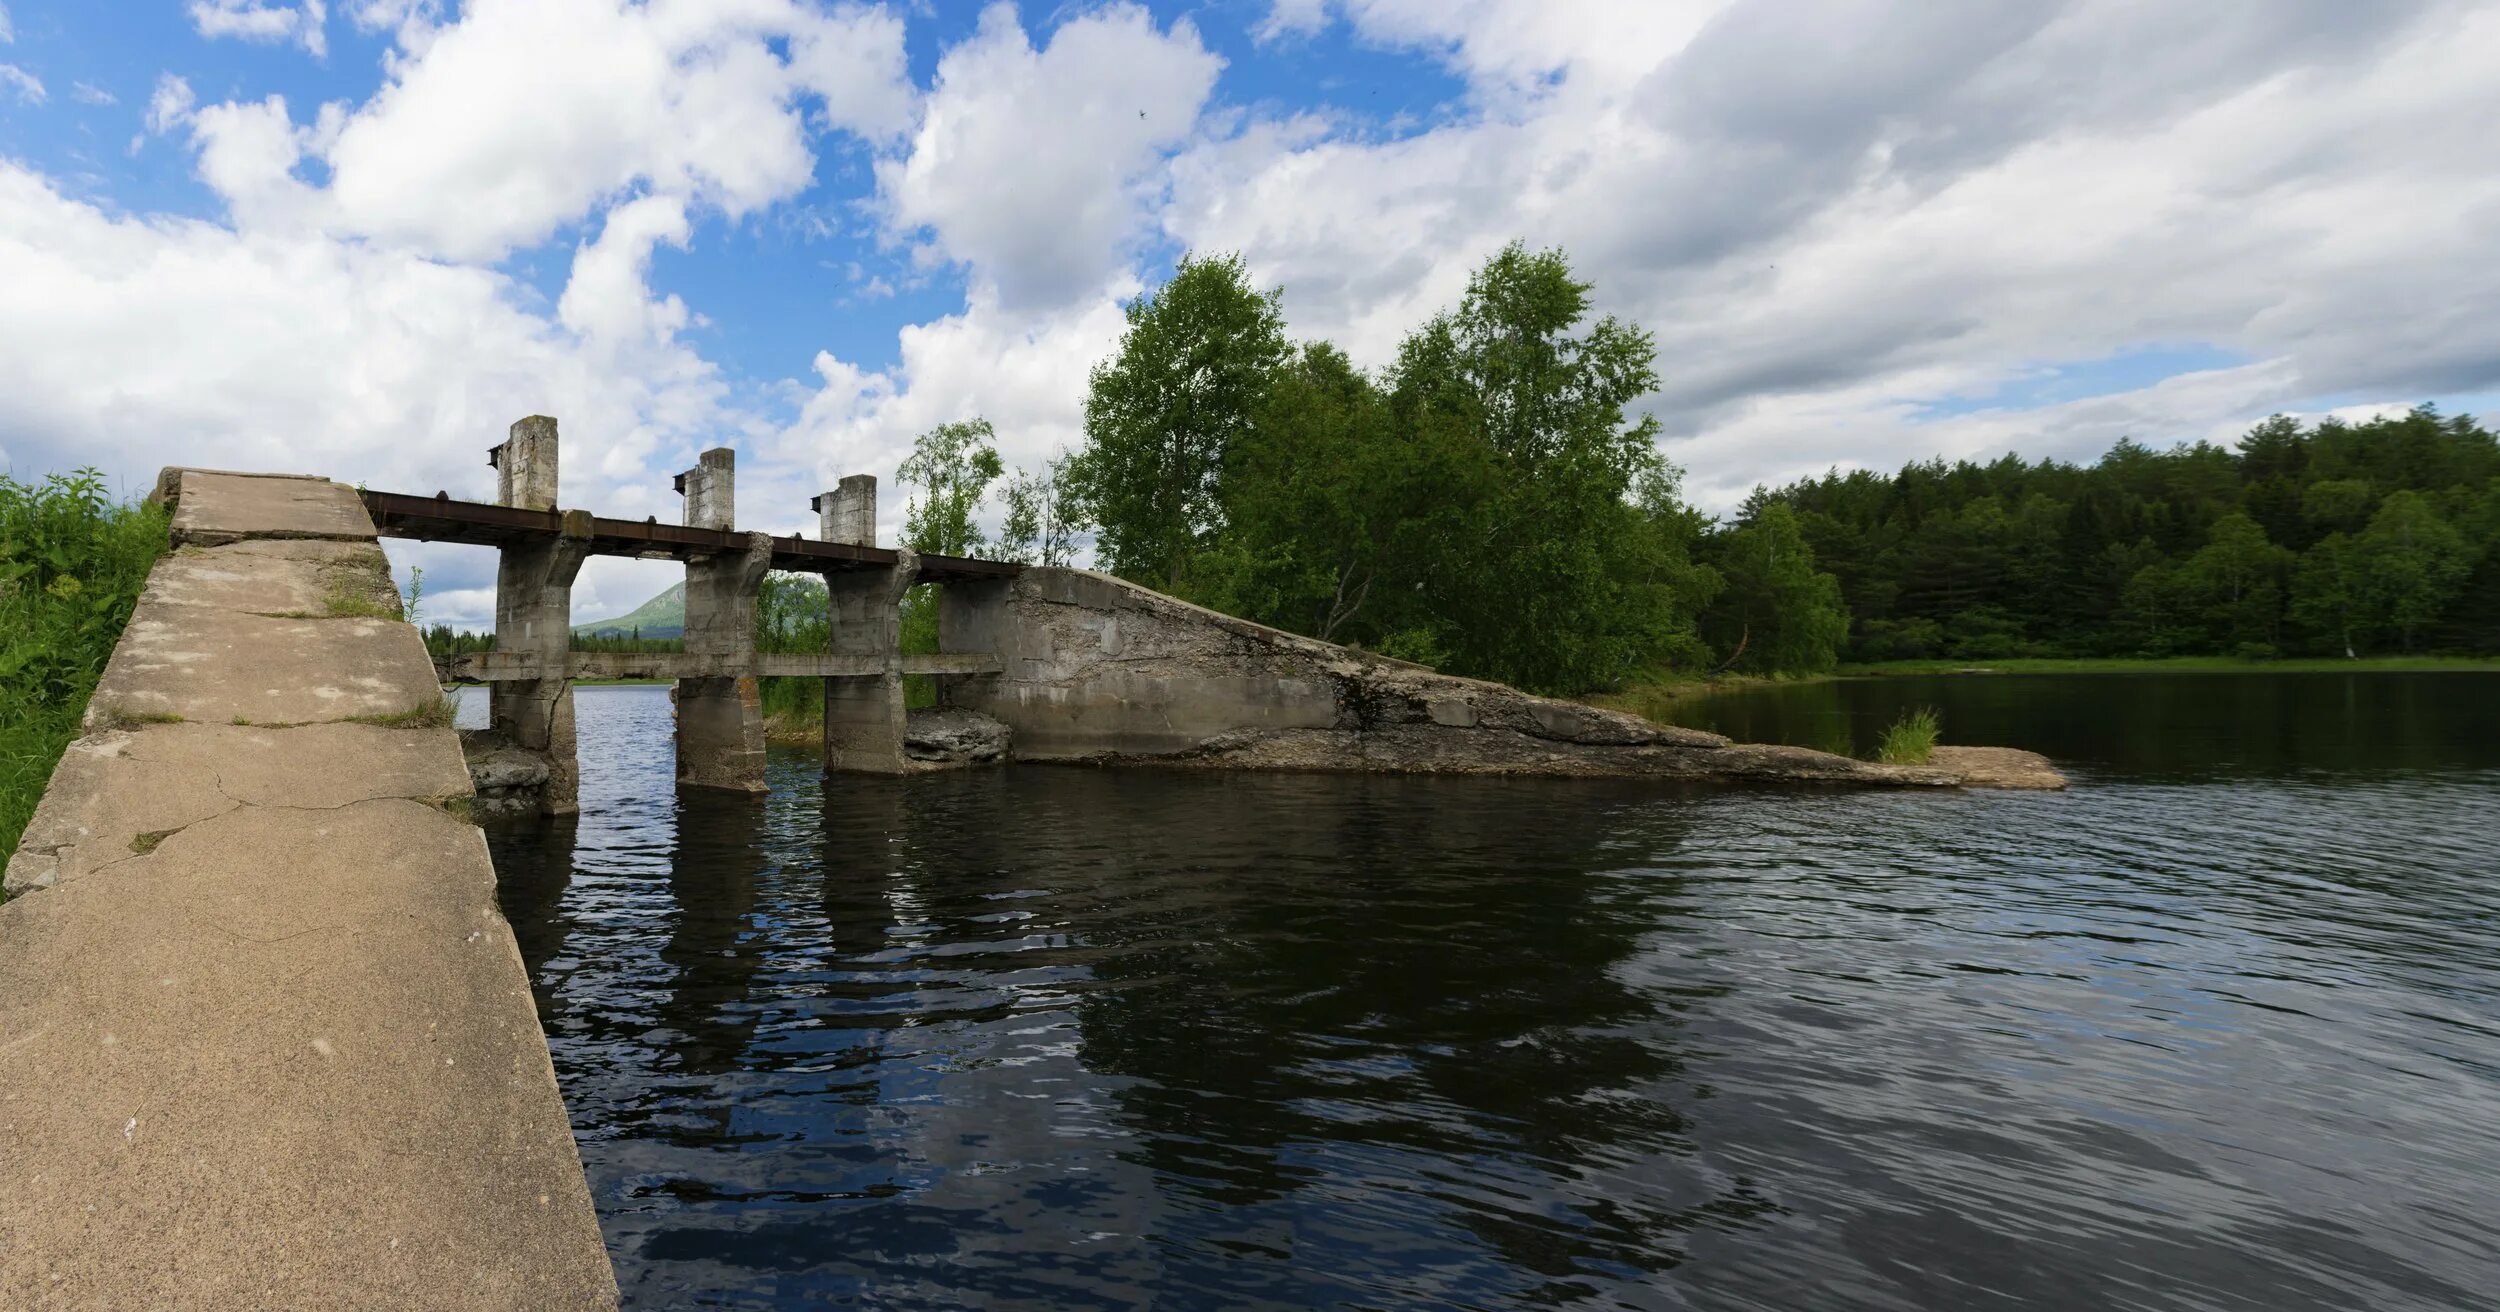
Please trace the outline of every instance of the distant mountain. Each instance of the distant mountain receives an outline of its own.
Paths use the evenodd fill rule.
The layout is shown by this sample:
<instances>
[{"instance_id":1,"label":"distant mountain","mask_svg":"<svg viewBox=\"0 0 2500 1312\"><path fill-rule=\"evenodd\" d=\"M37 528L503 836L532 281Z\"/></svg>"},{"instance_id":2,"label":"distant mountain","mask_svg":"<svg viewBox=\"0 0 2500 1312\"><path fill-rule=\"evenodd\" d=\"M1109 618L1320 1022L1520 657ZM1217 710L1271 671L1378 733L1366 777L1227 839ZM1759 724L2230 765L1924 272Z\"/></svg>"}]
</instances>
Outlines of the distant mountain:
<instances>
[{"instance_id":1,"label":"distant mountain","mask_svg":"<svg viewBox=\"0 0 2500 1312\"><path fill-rule=\"evenodd\" d=\"M680 582L671 586L628 613L614 618L574 625L574 632L579 635L640 636L647 639L666 639L682 637L685 611L684 583Z\"/></svg>"}]
</instances>

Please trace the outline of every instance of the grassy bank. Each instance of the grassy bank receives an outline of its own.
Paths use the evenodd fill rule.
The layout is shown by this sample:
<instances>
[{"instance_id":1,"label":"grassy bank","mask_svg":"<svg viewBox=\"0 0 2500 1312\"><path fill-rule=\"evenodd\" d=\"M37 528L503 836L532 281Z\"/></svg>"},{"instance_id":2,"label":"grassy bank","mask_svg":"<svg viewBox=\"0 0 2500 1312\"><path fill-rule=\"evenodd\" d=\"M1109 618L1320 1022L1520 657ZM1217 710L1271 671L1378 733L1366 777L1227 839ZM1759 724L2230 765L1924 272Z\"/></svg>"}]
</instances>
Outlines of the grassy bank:
<instances>
[{"instance_id":1,"label":"grassy bank","mask_svg":"<svg viewBox=\"0 0 2500 1312\"><path fill-rule=\"evenodd\" d=\"M99 475L90 470L29 484L0 475L0 858L14 851L59 758L78 733L81 716L154 562L167 546L167 520L159 507L111 502Z\"/></svg>"},{"instance_id":2,"label":"grassy bank","mask_svg":"<svg viewBox=\"0 0 2500 1312\"><path fill-rule=\"evenodd\" d=\"M1816 682L1833 676L1817 675L1684 674L1665 672L1653 674L1616 691L1589 695L1581 700L1603 709L1622 711L1667 723L1673 704L1695 697L1767 686Z\"/></svg>"},{"instance_id":3,"label":"grassy bank","mask_svg":"<svg viewBox=\"0 0 2500 1312\"><path fill-rule=\"evenodd\" d=\"M2321 658L2251 660L2226 657L2118 658L2045 658L1978 661L1962 660L1913 660L1844 665L1836 673L1841 677L1859 677L1972 673L2007 674L2151 674L2244 673L2500 672L2500 659L2460 657L2389 657L2351 659Z\"/></svg>"}]
</instances>

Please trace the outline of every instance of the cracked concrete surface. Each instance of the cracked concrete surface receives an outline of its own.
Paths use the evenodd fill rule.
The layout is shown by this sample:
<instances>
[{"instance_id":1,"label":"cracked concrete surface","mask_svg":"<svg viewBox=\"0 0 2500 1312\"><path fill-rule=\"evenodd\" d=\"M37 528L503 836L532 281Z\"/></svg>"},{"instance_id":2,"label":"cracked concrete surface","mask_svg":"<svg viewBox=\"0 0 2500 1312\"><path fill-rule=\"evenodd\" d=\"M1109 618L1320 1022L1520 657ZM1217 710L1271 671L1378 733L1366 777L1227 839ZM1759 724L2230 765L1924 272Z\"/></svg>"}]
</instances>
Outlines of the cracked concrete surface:
<instances>
[{"instance_id":1,"label":"cracked concrete surface","mask_svg":"<svg viewBox=\"0 0 2500 1312\"><path fill-rule=\"evenodd\" d=\"M472 789L452 730L350 723L354 716L402 713L441 696L413 628L394 619L271 619L271 613L325 611L341 589L388 587L371 529L351 491L320 480L170 471L176 539L194 544L161 560L90 712L90 732L65 756L7 872L12 899L0 908L0 1291L0 1307L613 1307L617 1294L516 946L499 912L483 835L461 817Z\"/></svg>"},{"instance_id":2,"label":"cracked concrete surface","mask_svg":"<svg viewBox=\"0 0 2500 1312\"><path fill-rule=\"evenodd\" d=\"M1533 696L1500 684L1449 675L1242 621L1094 572L1035 566L1018 575L981 629L1000 649L1002 675L951 681L949 698L1008 723L1017 759L1127 761L1228 768L1655 778L1715 782L1831 783L1915 787L2063 787L2063 781L2044 758L2010 749L1943 755L1926 767L1887 766L1803 748L1746 744L1572 701Z\"/></svg>"}]
</instances>

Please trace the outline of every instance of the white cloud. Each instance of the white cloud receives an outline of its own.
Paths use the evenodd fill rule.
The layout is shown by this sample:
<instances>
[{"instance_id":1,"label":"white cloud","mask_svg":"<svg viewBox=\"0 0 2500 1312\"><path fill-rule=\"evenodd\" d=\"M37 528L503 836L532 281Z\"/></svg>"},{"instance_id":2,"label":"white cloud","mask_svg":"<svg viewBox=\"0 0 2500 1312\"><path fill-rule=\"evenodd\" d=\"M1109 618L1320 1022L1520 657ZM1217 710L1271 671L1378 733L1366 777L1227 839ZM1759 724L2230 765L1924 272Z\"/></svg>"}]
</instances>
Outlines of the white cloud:
<instances>
[{"instance_id":1,"label":"white cloud","mask_svg":"<svg viewBox=\"0 0 2500 1312\"><path fill-rule=\"evenodd\" d=\"M160 76L151 96L145 117L146 131L152 134L162 134L188 121L196 103L196 98L187 81L178 76L168 73Z\"/></svg>"},{"instance_id":2,"label":"white cloud","mask_svg":"<svg viewBox=\"0 0 2500 1312\"><path fill-rule=\"evenodd\" d=\"M1059 26L1043 50L1035 50L1009 5L985 9L976 34L945 53L908 156L878 163L879 190L893 229L904 234L928 232L930 257L961 263L1009 309L1055 308L1096 290L1125 265L1130 246L1141 234L1146 206L1161 191L1161 154L1189 136L1221 66L1185 19L1160 32L1144 10L1125 4L1083 14Z\"/></svg>"},{"instance_id":3,"label":"white cloud","mask_svg":"<svg viewBox=\"0 0 2500 1312\"><path fill-rule=\"evenodd\" d=\"M2500 197L2475 125L2500 118L2500 14L2451 6L2230 6L2193 12L2086 2L2051 10L1981 4L1886 10L1845 3L1635 8L1652 26L1609 30L1598 7L1351 2L1346 15L1367 38L1435 48L1470 78L1484 109L1413 136L1370 140L1315 118L1260 123L1181 152L1163 223L1180 244L1245 251L1260 279L1281 285L1297 332L1335 337L1372 364L1386 363L1401 332L1461 293L1468 270L1506 239L1566 247L1601 304L1658 332L1664 387L1654 400L1699 488L1726 504L1754 481L1850 462L1882 466L1984 440L2070 455L2109 436L2117 415L2156 442L2333 392L2462 391L2500 380L2500 353L2474 325L2500 309L2500 270L2478 254ZM1909 401L1986 386L2041 363L2096 359L2155 343L2200 343L2262 362L2225 379L2147 387L2116 401L1938 422Z\"/></svg>"},{"instance_id":4,"label":"white cloud","mask_svg":"<svg viewBox=\"0 0 2500 1312\"><path fill-rule=\"evenodd\" d=\"M1310 36L1323 30L1329 22L1329 0L1272 0L1267 13L1253 28L1253 38L1263 44L1294 36Z\"/></svg>"},{"instance_id":5,"label":"white cloud","mask_svg":"<svg viewBox=\"0 0 2500 1312\"><path fill-rule=\"evenodd\" d=\"M107 90L82 81L72 83L71 98L79 103L96 106L109 106L118 104L118 98Z\"/></svg>"},{"instance_id":6,"label":"white cloud","mask_svg":"<svg viewBox=\"0 0 2500 1312\"><path fill-rule=\"evenodd\" d=\"M196 31L204 38L232 37L262 43L295 42L316 57L326 56L326 7L323 0L302 0L295 5L256 0L189 0L187 11Z\"/></svg>"},{"instance_id":7,"label":"white cloud","mask_svg":"<svg viewBox=\"0 0 2500 1312\"><path fill-rule=\"evenodd\" d=\"M904 78L900 20L886 10L849 6L826 10L781 0L715 5L621 5L615 0L476 0L449 26L427 27L423 11L394 7L380 12L402 24L388 84L367 103L346 114L320 152L333 177L325 192L332 226L460 259L493 259L538 241L599 203L641 187L738 217L810 186L814 167L800 98L818 96L830 126L873 136L891 134L908 118L912 95Z\"/></svg>"},{"instance_id":8,"label":"white cloud","mask_svg":"<svg viewBox=\"0 0 2500 1312\"><path fill-rule=\"evenodd\" d=\"M0 63L0 88L13 92L20 104L39 105L45 103L47 95L45 86L36 76L13 64Z\"/></svg>"},{"instance_id":9,"label":"white cloud","mask_svg":"<svg viewBox=\"0 0 2500 1312\"><path fill-rule=\"evenodd\" d=\"M15 36L13 23L6 5L0 5L0 44L14 43Z\"/></svg>"},{"instance_id":10,"label":"white cloud","mask_svg":"<svg viewBox=\"0 0 2500 1312\"><path fill-rule=\"evenodd\" d=\"M163 463L326 473L383 487L492 499L483 453L522 414L554 413L565 426L564 498L617 514L676 514L665 480L648 472L743 430L748 420L724 408L717 384L703 368L652 360L675 347L648 345L621 360L529 307L530 294L503 274L313 234L243 233L197 220L116 218L16 164L0 163L0 287L0 392L12 400L0 417L0 460L33 470L95 464L139 486ZM429 563L429 574L448 590L492 576L491 555L450 552Z\"/></svg>"}]
</instances>

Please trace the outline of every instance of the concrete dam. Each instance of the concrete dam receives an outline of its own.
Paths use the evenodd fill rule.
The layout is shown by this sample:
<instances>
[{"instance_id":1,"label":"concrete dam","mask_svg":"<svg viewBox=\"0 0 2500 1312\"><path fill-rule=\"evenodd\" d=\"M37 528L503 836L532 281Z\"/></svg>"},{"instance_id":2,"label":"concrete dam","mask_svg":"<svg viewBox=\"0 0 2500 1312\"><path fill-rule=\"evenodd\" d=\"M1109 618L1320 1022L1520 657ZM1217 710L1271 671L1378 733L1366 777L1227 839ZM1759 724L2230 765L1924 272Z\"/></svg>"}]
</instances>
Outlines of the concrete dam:
<instances>
[{"instance_id":1,"label":"concrete dam","mask_svg":"<svg viewBox=\"0 0 2500 1312\"><path fill-rule=\"evenodd\" d=\"M612 1307L617 1292L519 952L498 907L481 814L561 813L578 807L572 680L625 674L675 679L677 783L688 790L758 791L765 785L760 677L823 679L825 772L903 773L1003 760L1212 768L1648 777L1676 781L1927 787L2060 785L2044 760L1999 749L1942 749L1932 767L1886 767L1803 749L1747 745L1337 647L1224 616L1098 573L878 548L874 479L848 478L816 499L819 535L778 537L735 529L734 461L716 450L679 478L683 523L609 519L557 506L557 424L533 416L493 451L495 502L365 492L318 477L168 469L155 495L172 505L172 537L8 871L0 921L0 1135L0 1306ZM496 648L436 663L401 613L378 537L467 542L499 551ZM684 651L623 655L571 651L570 588L590 554L676 559L687 571ZM833 636L821 654L758 653L754 594L769 570L803 570L826 580ZM939 652L901 652L901 604L918 584L938 584ZM444 680L487 683L491 725L463 742L442 714ZM940 707L907 710L904 678L931 677Z\"/></svg>"}]
</instances>

